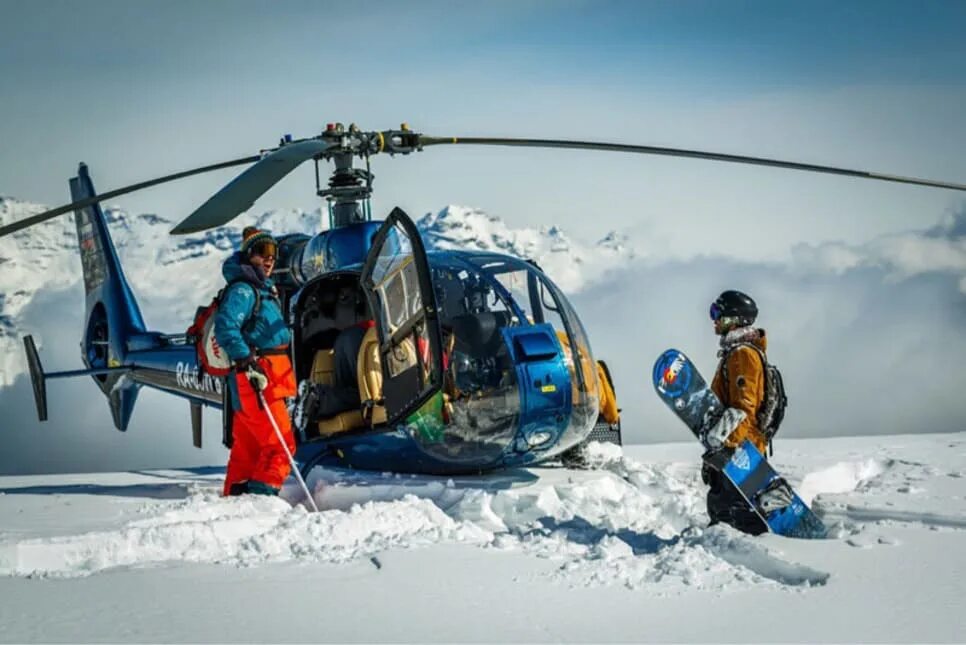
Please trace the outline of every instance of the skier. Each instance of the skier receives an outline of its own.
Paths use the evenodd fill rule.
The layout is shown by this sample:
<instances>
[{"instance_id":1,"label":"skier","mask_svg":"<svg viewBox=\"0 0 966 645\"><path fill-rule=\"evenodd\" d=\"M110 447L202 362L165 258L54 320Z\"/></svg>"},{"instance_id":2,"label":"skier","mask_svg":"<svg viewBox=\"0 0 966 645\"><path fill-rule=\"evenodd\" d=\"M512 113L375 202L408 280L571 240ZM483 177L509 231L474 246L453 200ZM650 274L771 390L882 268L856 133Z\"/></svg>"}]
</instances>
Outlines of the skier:
<instances>
[{"instance_id":1,"label":"skier","mask_svg":"<svg viewBox=\"0 0 966 645\"><path fill-rule=\"evenodd\" d=\"M765 455L768 441L758 427L757 412L765 395L765 379L763 358L767 345L765 330L753 326L759 311L752 297L739 291L729 290L722 293L710 306L710 315L716 335L720 336L719 363L710 388L728 409L720 422L709 434L710 441L725 450L734 448L747 439ZM707 509L712 524L724 522L744 532L755 535L768 531L767 526L743 499L738 491L728 479L705 463L702 469L702 479L710 487L707 497Z\"/></svg>"},{"instance_id":2,"label":"skier","mask_svg":"<svg viewBox=\"0 0 966 645\"><path fill-rule=\"evenodd\" d=\"M247 226L238 252L229 257L221 269L228 284L215 317L215 338L233 362L233 373L227 378L232 414L232 442L223 494L227 496L247 493L276 495L291 471L288 459L268 416L272 415L290 450L294 452L295 444L285 399L296 394L295 379L289 352L291 333L285 322L277 292L271 279L277 255L277 242L268 232Z\"/></svg>"}]
</instances>

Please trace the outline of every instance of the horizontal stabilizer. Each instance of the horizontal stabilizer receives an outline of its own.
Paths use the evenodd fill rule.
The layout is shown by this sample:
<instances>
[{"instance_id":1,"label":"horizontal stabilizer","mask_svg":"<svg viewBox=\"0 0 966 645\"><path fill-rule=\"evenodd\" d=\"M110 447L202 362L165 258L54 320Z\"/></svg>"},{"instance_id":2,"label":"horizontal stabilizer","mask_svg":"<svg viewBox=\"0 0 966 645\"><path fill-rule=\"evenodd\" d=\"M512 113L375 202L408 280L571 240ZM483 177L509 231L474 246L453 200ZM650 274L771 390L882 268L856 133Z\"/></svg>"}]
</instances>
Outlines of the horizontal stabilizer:
<instances>
[{"instance_id":1,"label":"horizontal stabilizer","mask_svg":"<svg viewBox=\"0 0 966 645\"><path fill-rule=\"evenodd\" d=\"M112 389L109 396L109 402L113 420L115 427L122 432L126 431L130 420L140 387L140 385L127 377L122 376Z\"/></svg>"},{"instance_id":2,"label":"horizontal stabilizer","mask_svg":"<svg viewBox=\"0 0 966 645\"><path fill-rule=\"evenodd\" d=\"M46 387L45 376L43 370L35 344L31 335L28 335L23 338L28 366L31 379L37 411L39 421L46 421L48 417L47 412Z\"/></svg>"}]
</instances>

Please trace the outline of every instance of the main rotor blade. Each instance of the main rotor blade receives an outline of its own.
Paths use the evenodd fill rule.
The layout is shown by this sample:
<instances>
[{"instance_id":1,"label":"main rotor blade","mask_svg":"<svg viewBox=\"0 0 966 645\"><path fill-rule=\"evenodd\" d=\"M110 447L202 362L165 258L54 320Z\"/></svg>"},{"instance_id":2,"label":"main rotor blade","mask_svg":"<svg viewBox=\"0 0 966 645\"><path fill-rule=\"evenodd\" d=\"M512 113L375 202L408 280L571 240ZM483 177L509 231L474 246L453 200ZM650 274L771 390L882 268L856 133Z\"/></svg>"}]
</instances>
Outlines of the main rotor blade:
<instances>
[{"instance_id":1,"label":"main rotor blade","mask_svg":"<svg viewBox=\"0 0 966 645\"><path fill-rule=\"evenodd\" d=\"M0 238L70 211L78 210L99 202L139 190L194 175L244 164L251 163L258 160L260 156L256 155L197 168L138 183L103 193L40 213L2 227L0 227Z\"/></svg>"},{"instance_id":2,"label":"main rotor blade","mask_svg":"<svg viewBox=\"0 0 966 645\"><path fill-rule=\"evenodd\" d=\"M966 191L966 184L939 181L826 166L778 160L774 159L673 148L584 141L536 139L473 137L432 137L422 136L419 143L423 146L446 144L464 144L527 147L564 148L660 155L711 160L840 175L894 182Z\"/></svg>"},{"instance_id":3,"label":"main rotor blade","mask_svg":"<svg viewBox=\"0 0 966 645\"><path fill-rule=\"evenodd\" d=\"M288 144L264 156L219 191L170 231L171 234L187 234L214 228L227 223L243 212L249 209L256 200L279 181L303 162L327 151L334 144L318 139L311 139Z\"/></svg>"}]
</instances>

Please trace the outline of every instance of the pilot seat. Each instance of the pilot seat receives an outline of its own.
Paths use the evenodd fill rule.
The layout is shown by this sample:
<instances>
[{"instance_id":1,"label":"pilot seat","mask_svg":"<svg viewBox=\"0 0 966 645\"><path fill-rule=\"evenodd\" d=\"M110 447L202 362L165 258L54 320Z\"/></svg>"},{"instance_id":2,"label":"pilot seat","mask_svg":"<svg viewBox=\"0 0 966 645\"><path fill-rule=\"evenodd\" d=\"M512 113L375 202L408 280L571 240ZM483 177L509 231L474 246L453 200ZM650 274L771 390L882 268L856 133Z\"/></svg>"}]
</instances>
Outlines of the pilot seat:
<instances>
[{"instance_id":1,"label":"pilot seat","mask_svg":"<svg viewBox=\"0 0 966 645\"><path fill-rule=\"evenodd\" d=\"M378 335L375 327L370 327L364 334L357 356L356 367L356 377L361 403L359 408L338 413L332 416L318 419L317 423L319 436L326 437L349 431L367 428L386 423L387 417L383 397L383 379ZM316 352L309 377L314 384L335 386L336 358L334 349L323 349ZM399 348L406 353L406 363L415 364L415 354L411 351L412 343L404 342Z\"/></svg>"}]
</instances>

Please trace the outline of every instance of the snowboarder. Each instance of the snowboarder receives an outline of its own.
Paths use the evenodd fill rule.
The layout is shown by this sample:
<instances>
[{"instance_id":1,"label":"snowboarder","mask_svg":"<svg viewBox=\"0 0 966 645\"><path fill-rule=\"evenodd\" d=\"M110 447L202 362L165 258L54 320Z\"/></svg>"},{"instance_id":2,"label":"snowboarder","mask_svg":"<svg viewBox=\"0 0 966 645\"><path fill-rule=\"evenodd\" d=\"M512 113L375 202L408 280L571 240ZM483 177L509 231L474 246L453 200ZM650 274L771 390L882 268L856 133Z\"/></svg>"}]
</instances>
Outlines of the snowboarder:
<instances>
[{"instance_id":1,"label":"snowboarder","mask_svg":"<svg viewBox=\"0 0 966 645\"><path fill-rule=\"evenodd\" d=\"M289 352L291 333L285 322L277 292L271 278L277 256L277 243L270 233L247 226L238 252L224 262L222 272L228 284L215 317L215 338L233 362L232 373L227 377L232 415L232 442L223 494L227 496L247 493L276 495L290 472L289 461L267 414L272 415L291 452L295 450L295 441L285 400L296 393L295 379Z\"/></svg>"},{"instance_id":2,"label":"snowboarder","mask_svg":"<svg viewBox=\"0 0 966 645\"><path fill-rule=\"evenodd\" d=\"M766 393L764 356L767 346L765 329L753 327L759 311L753 299L741 291L729 290L724 292L710 305L710 315L716 335L720 336L719 362L711 387L716 396L729 408L727 418L740 419L739 423L726 428L727 435L717 437L722 450L734 448L747 438L765 456L768 440L758 427L757 413ZM707 497L707 509L712 525L723 521L744 532L755 535L768 531L767 526L742 498L732 482L706 463L702 467L702 479L710 487Z\"/></svg>"}]
</instances>

